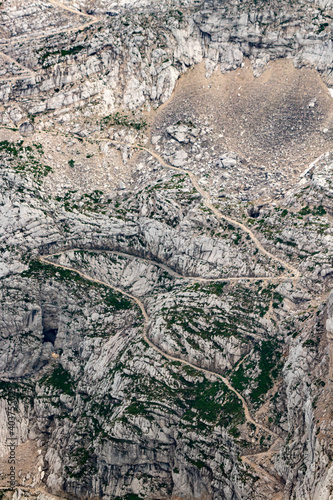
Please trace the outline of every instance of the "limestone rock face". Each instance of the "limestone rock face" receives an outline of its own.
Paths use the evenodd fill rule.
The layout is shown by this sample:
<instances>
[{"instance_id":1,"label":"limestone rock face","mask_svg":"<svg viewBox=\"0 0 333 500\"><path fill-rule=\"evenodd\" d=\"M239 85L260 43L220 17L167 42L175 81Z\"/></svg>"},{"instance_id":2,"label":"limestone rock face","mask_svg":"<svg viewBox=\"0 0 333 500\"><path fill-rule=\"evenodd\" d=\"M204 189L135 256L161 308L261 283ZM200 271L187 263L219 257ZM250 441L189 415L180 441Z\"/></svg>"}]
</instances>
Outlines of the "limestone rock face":
<instances>
[{"instance_id":1,"label":"limestone rock face","mask_svg":"<svg viewBox=\"0 0 333 500\"><path fill-rule=\"evenodd\" d=\"M331 1L269 2L150 2L143 0L37 0L25 3L8 0L1 7L0 106L0 422L1 487L4 499L154 499L243 500L247 499L332 500L332 452L333 226L332 78ZM16 487L8 491L10 439L15 439Z\"/></svg>"}]
</instances>

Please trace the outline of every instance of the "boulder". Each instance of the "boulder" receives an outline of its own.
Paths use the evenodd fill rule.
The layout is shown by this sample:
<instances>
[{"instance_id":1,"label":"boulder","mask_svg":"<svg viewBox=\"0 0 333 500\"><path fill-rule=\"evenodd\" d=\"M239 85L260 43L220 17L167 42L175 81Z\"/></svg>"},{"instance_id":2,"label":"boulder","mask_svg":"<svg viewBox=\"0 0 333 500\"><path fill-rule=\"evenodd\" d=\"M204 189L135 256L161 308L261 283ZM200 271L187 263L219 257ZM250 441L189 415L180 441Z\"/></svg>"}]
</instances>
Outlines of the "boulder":
<instances>
[{"instance_id":1,"label":"boulder","mask_svg":"<svg viewBox=\"0 0 333 500\"><path fill-rule=\"evenodd\" d=\"M32 135L34 132L34 125L30 122L23 122L19 127L19 131L21 135L25 137L28 136Z\"/></svg>"}]
</instances>

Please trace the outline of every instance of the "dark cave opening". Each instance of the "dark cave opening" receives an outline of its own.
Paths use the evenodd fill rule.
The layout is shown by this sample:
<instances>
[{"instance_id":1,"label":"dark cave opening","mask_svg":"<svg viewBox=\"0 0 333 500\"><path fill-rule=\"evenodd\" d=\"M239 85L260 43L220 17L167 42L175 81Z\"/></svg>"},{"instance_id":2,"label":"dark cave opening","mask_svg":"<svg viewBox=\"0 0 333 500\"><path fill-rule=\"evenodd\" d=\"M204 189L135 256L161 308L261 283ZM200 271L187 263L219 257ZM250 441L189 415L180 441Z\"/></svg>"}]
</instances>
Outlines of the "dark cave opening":
<instances>
[{"instance_id":1,"label":"dark cave opening","mask_svg":"<svg viewBox=\"0 0 333 500\"><path fill-rule=\"evenodd\" d=\"M54 345L55 340L58 332L58 329L44 329L43 332L43 343L50 342Z\"/></svg>"}]
</instances>

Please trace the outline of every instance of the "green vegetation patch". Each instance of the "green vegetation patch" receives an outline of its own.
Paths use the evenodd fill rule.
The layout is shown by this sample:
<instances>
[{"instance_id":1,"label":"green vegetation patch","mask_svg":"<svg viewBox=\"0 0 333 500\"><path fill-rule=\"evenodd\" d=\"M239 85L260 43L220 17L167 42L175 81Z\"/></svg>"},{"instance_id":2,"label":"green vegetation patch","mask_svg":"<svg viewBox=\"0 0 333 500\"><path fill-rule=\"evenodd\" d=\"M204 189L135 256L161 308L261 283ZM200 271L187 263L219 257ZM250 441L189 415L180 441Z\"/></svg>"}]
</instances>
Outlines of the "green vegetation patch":
<instances>
[{"instance_id":1,"label":"green vegetation patch","mask_svg":"<svg viewBox=\"0 0 333 500\"><path fill-rule=\"evenodd\" d=\"M192 420L193 416L197 413L200 420L212 423L216 422L221 412L221 404L216 401L216 397L220 390L219 383L211 384L207 384L206 379L203 382L199 383L192 387L193 391L186 391L184 395L186 403L190 405L190 409L187 410L183 417L186 420Z\"/></svg>"},{"instance_id":2,"label":"green vegetation patch","mask_svg":"<svg viewBox=\"0 0 333 500\"><path fill-rule=\"evenodd\" d=\"M148 414L146 406L143 402L132 402L131 405L126 408L126 413L130 415L146 415Z\"/></svg>"},{"instance_id":3,"label":"green vegetation patch","mask_svg":"<svg viewBox=\"0 0 333 500\"><path fill-rule=\"evenodd\" d=\"M228 283L226 282L217 282L205 286L202 290L202 291L206 293L210 293L214 294L219 297L221 297L225 292L224 288L226 287ZM198 287L199 289L199 284Z\"/></svg>"},{"instance_id":4,"label":"green vegetation patch","mask_svg":"<svg viewBox=\"0 0 333 500\"><path fill-rule=\"evenodd\" d=\"M45 385L49 386L60 392L64 394L70 395L74 395L74 381L71 376L69 372L66 370L59 364L54 370L50 376L46 376L41 379L41 383Z\"/></svg>"},{"instance_id":5,"label":"green vegetation patch","mask_svg":"<svg viewBox=\"0 0 333 500\"><path fill-rule=\"evenodd\" d=\"M43 63L47 62L47 59L51 57L58 56L65 57L69 55L74 55L80 52L85 49L85 46L81 45L77 45L69 48L56 51L52 51L54 52L48 50L44 51L46 49L42 49L40 50L45 52L40 56L40 62Z\"/></svg>"},{"instance_id":6,"label":"green vegetation patch","mask_svg":"<svg viewBox=\"0 0 333 500\"><path fill-rule=\"evenodd\" d=\"M179 365L174 361L175 371L173 375L174 382L170 385L154 377L148 378L137 374L127 375L131 380L128 391L131 401L130 405L126 408L124 418L127 423L127 417L141 415L149 419L153 419L154 408L166 404L170 412L170 406L175 408L177 415L181 412L184 426L188 428L193 427L207 433L212 426L220 425L226 427L238 425L244 421L244 411L240 399L221 381L212 382L208 380L195 368ZM141 399L137 401L133 396L133 393ZM193 380L187 380L189 375ZM117 368L123 370L122 365Z\"/></svg>"},{"instance_id":7,"label":"green vegetation patch","mask_svg":"<svg viewBox=\"0 0 333 500\"><path fill-rule=\"evenodd\" d=\"M251 378L247 375L246 368L243 364L243 362L233 374L231 378L231 382L233 387L237 390L241 392L246 389L249 385ZM255 364L253 362L251 368L254 368ZM247 368L249 368L248 364Z\"/></svg>"},{"instance_id":8,"label":"green vegetation patch","mask_svg":"<svg viewBox=\"0 0 333 500\"><path fill-rule=\"evenodd\" d=\"M113 309L118 310L129 309L133 307L133 302L121 293L110 290L109 290L104 298L104 301L107 305L112 307Z\"/></svg>"},{"instance_id":9,"label":"green vegetation patch","mask_svg":"<svg viewBox=\"0 0 333 500\"><path fill-rule=\"evenodd\" d=\"M283 365L281 360L282 352L281 346L274 340L265 340L254 347L254 352L259 353L259 361L253 360L244 361L233 373L230 380L234 388L241 393L250 387L254 387L253 388L249 396L252 403L257 407L262 401L263 397L273 386L274 382L279 375ZM256 371L256 368L259 368L259 373L257 377L253 378L253 371Z\"/></svg>"},{"instance_id":10,"label":"green vegetation patch","mask_svg":"<svg viewBox=\"0 0 333 500\"><path fill-rule=\"evenodd\" d=\"M302 347L317 348L320 342L320 337L316 337L315 339L309 339L305 341L302 345L304 346Z\"/></svg>"},{"instance_id":11,"label":"green vegetation patch","mask_svg":"<svg viewBox=\"0 0 333 500\"><path fill-rule=\"evenodd\" d=\"M24 151L23 145L23 141L20 141L16 143L10 142L6 140L1 142L0 143L0 150L1 152L5 152L10 155L16 157L18 157L20 153Z\"/></svg>"},{"instance_id":12,"label":"green vegetation patch","mask_svg":"<svg viewBox=\"0 0 333 500\"><path fill-rule=\"evenodd\" d=\"M0 381L0 397L7 400L16 401L21 400L30 399L33 392L33 387L30 383L26 382L22 383L23 382L4 381Z\"/></svg>"},{"instance_id":13,"label":"green vegetation patch","mask_svg":"<svg viewBox=\"0 0 333 500\"><path fill-rule=\"evenodd\" d=\"M188 408L184 414L183 419L190 422L197 421L199 428L205 429L206 423L211 424L220 425L226 427L244 422L245 417L242 403L238 397L221 382L209 382L206 378L201 382L197 382L193 384L185 382L187 386L182 392L185 403Z\"/></svg>"},{"instance_id":14,"label":"green vegetation patch","mask_svg":"<svg viewBox=\"0 0 333 500\"><path fill-rule=\"evenodd\" d=\"M79 447L72 451L71 456L72 461L73 460L74 464L69 467L65 467L65 471L70 478L81 479L89 479L98 472L97 465L97 458L93 451L88 447Z\"/></svg>"},{"instance_id":15,"label":"green vegetation patch","mask_svg":"<svg viewBox=\"0 0 333 500\"><path fill-rule=\"evenodd\" d=\"M267 340L256 346L254 350L260 353L260 357L258 365L260 373L254 382L256 383L257 387L251 391L250 397L255 404L259 404L265 394L273 387L274 381L276 379L282 368L281 357L282 355L281 348L277 342L273 340Z\"/></svg>"},{"instance_id":16,"label":"green vegetation patch","mask_svg":"<svg viewBox=\"0 0 333 500\"><path fill-rule=\"evenodd\" d=\"M162 309L162 313L167 329L179 336L180 327L183 331L197 337L212 341L214 337L236 337L244 339L250 333L264 333L265 329L258 319L267 313L273 292L271 289L267 289L267 295L264 290L253 289L236 286L230 289L227 282L220 282L202 286L198 284L191 285L187 290L201 291L199 296L193 300L191 306L187 304L189 298L185 297L183 302L181 296L178 296L177 304ZM222 303L207 308L205 294L213 294L219 297L225 297L226 305ZM276 294L275 306L278 307L280 303L280 295ZM186 341L192 340L188 336ZM257 293L261 290L261 296Z\"/></svg>"},{"instance_id":17,"label":"green vegetation patch","mask_svg":"<svg viewBox=\"0 0 333 500\"><path fill-rule=\"evenodd\" d=\"M164 181L160 180L129 197L121 201L117 201L114 207L116 212L125 216L131 213L139 214L144 203L148 208L148 212L146 216L160 221L172 227L176 227L188 211L197 203L200 196L186 177L182 174L176 174Z\"/></svg>"},{"instance_id":18,"label":"green vegetation patch","mask_svg":"<svg viewBox=\"0 0 333 500\"><path fill-rule=\"evenodd\" d=\"M77 190L67 190L63 196L56 196L55 200L63 205L65 210L70 212L74 210L81 212L92 212L105 213L106 210L110 208L109 205L111 202L111 200L105 200L103 191L99 190L95 190L89 193L85 193L79 197L76 196ZM69 160L69 165L73 168L75 164L74 160Z\"/></svg>"},{"instance_id":19,"label":"green vegetation patch","mask_svg":"<svg viewBox=\"0 0 333 500\"><path fill-rule=\"evenodd\" d=\"M325 30L325 27L326 29L329 25L329 23L327 22L322 23L320 24L318 30L317 28L317 33L319 34Z\"/></svg>"},{"instance_id":20,"label":"green vegetation patch","mask_svg":"<svg viewBox=\"0 0 333 500\"><path fill-rule=\"evenodd\" d=\"M322 205L317 206L319 207L314 207L312 211L312 214L316 216L322 216L326 214L326 211Z\"/></svg>"},{"instance_id":21,"label":"green vegetation patch","mask_svg":"<svg viewBox=\"0 0 333 500\"><path fill-rule=\"evenodd\" d=\"M152 186L145 189L145 193L150 193L159 190L172 190L183 189L185 181L187 180L186 175L182 174L174 174L171 178L170 180L162 182L161 180Z\"/></svg>"},{"instance_id":22,"label":"green vegetation patch","mask_svg":"<svg viewBox=\"0 0 333 500\"><path fill-rule=\"evenodd\" d=\"M147 122L142 118L136 119L120 112L115 113L102 118L101 126L113 126L115 125L124 127L133 128L138 131L147 127Z\"/></svg>"},{"instance_id":23,"label":"green vegetation patch","mask_svg":"<svg viewBox=\"0 0 333 500\"><path fill-rule=\"evenodd\" d=\"M34 144L31 146L24 146L24 141L13 142L5 141L0 142L0 157L9 162L11 167L17 173L21 175L26 174L34 179L37 183L41 184L44 177L54 170L49 166L42 163L41 158L44 154L42 146L39 144Z\"/></svg>"},{"instance_id":24,"label":"green vegetation patch","mask_svg":"<svg viewBox=\"0 0 333 500\"><path fill-rule=\"evenodd\" d=\"M80 52L85 49L85 46L81 45L77 45L77 46L70 47L69 49L62 49L61 52L61 56L66 57L64 56L70 55L74 55Z\"/></svg>"},{"instance_id":25,"label":"green vegetation patch","mask_svg":"<svg viewBox=\"0 0 333 500\"><path fill-rule=\"evenodd\" d=\"M311 214L315 216L322 216L326 214L326 211L322 205L320 205L311 209L309 206L307 206L303 207L298 213L301 215L306 215Z\"/></svg>"},{"instance_id":26,"label":"green vegetation patch","mask_svg":"<svg viewBox=\"0 0 333 500\"><path fill-rule=\"evenodd\" d=\"M106 305L113 308L113 310L127 310L136 307L132 301L119 292L115 291L104 285L95 282L81 276L81 275L74 271L55 266L51 264L45 263L38 260L29 261L29 269L22 273L22 277L31 277L45 279L45 275L51 276L62 281L68 281L72 288L73 282L86 288L91 286L99 289L102 291L101 298Z\"/></svg>"},{"instance_id":27,"label":"green vegetation patch","mask_svg":"<svg viewBox=\"0 0 333 500\"><path fill-rule=\"evenodd\" d=\"M184 16L183 12L177 9L173 10L170 10L168 14L169 19L170 18L173 18L179 21L179 22L183 22L184 18Z\"/></svg>"},{"instance_id":28,"label":"green vegetation patch","mask_svg":"<svg viewBox=\"0 0 333 500\"><path fill-rule=\"evenodd\" d=\"M61 268L54 265L43 262L39 260L33 260L29 262L29 269L23 272L22 275L24 277L38 277L41 273L45 275L51 276L57 278L61 280L67 280L71 282L77 282L86 285L91 284L88 280L84 278L74 271L66 269ZM96 287L98 285L93 283Z\"/></svg>"}]
</instances>

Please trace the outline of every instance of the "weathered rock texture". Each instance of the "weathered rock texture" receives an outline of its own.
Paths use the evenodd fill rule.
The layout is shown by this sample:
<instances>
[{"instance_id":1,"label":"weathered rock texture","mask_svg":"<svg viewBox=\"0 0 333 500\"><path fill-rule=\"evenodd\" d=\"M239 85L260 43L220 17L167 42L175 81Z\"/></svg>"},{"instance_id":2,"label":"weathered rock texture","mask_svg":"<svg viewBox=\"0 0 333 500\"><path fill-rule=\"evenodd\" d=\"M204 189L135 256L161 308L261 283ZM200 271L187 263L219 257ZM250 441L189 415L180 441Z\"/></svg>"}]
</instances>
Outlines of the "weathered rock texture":
<instances>
[{"instance_id":1,"label":"weathered rock texture","mask_svg":"<svg viewBox=\"0 0 333 500\"><path fill-rule=\"evenodd\" d=\"M0 377L0 448L3 497L15 499L90 498L238 500L249 499L332 500L332 440L331 397L333 313L333 234L332 73L331 2L171 2L159 3L92 0L18 2L8 0L0 6L3 21L0 36L0 145L1 165L0 188ZM16 438L16 491L8 489L9 459L8 438Z\"/></svg>"}]
</instances>

